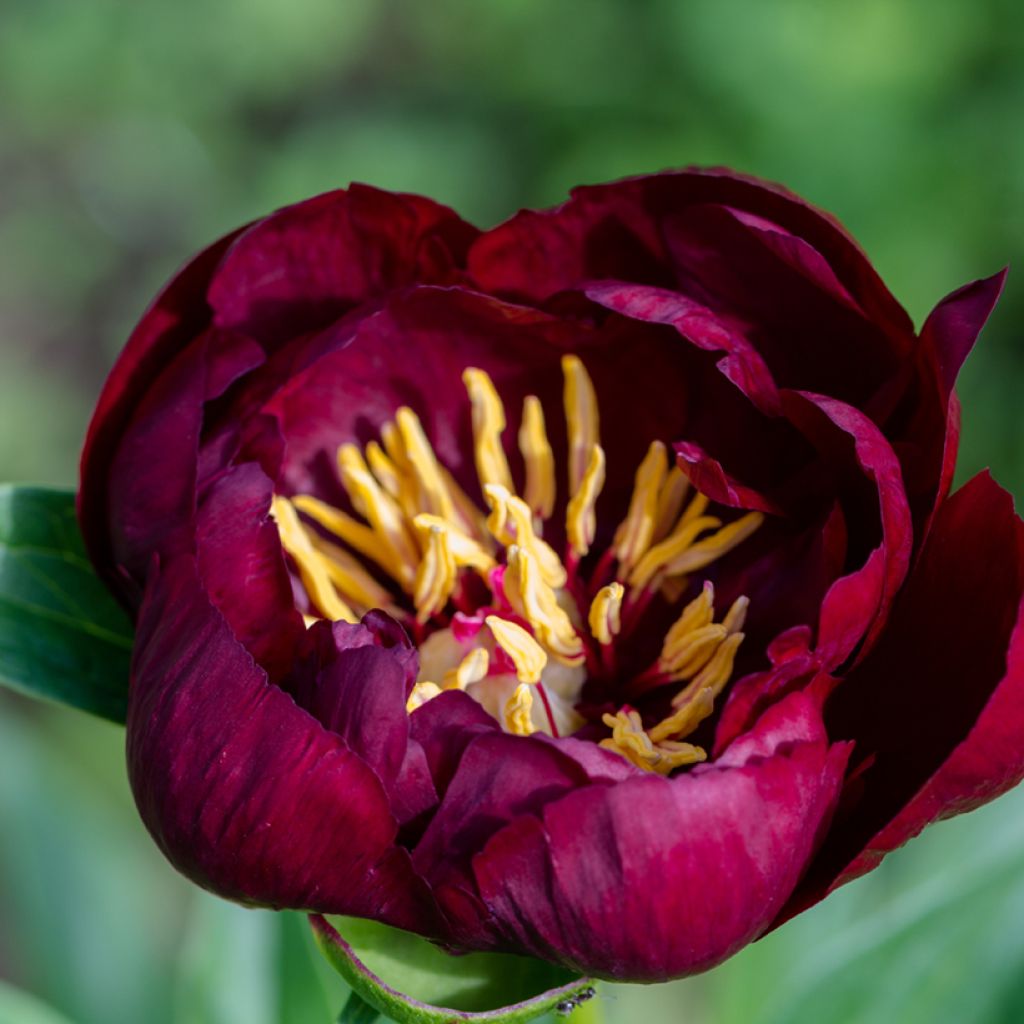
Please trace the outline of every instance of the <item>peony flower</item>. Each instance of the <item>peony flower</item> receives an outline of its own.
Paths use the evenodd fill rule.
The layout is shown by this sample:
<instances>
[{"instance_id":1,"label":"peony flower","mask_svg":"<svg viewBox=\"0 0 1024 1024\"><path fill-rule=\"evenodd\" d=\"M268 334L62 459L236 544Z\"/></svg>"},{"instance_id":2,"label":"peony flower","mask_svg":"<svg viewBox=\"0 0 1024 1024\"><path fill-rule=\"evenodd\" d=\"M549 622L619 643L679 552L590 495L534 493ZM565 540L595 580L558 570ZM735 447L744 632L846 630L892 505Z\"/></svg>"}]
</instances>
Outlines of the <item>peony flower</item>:
<instances>
[{"instance_id":1,"label":"peony flower","mask_svg":"<svg viewBox=\"0 0 1024 1024\"><path fill-rule=\"evenodd\" d=\"M658 980L707 969L872 866L929 823L993 799L1024 775L1024 650L1018 625L1024 579L1024 540L1009 496L984 474L949 496L959 429L953 381L1000 291L1002 275L969 284L938 304L920 333L837 222L783 189L724 171L689 170L580 189L559 209L523 213L484 233L430 200L355 186L284 209L217 242L176 275L135 329L100 398L83 454L79 516L92 559L137 620L127 733L129 775L142 818L169 860L199 885L244 904L371 917L457 949L518 951L607 978Z\"/></svg>"}]
</instances>

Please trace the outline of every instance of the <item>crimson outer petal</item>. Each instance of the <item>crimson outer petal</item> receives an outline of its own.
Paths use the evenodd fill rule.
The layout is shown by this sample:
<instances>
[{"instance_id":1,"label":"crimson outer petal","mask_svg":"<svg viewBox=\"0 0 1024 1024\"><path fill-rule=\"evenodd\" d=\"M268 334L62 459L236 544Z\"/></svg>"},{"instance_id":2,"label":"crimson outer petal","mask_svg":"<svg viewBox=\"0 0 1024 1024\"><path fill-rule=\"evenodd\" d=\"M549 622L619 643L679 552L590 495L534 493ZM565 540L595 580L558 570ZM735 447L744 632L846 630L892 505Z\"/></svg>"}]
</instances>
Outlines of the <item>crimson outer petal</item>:
<instances>
[{"instance_id":1,"label":"crimson outer petal","mask_svg":"<svg viewBox=\"0 0 1024 1024\"><path fill-rule=\"evenodd\" d=\"M521 816L497 832L472 861L472 872L490 919L485 925L490 935L461 934L464 943L512 947L612 979L659 980L705 970L729 956L766 929L794 888L835 803L849 750L846 745L829 745L814 701L797 693L767 712L754 730L737 740L716 763L671 779L642 774L615 785L590 785L546 803L541 812ZM442 901L456 884L449 882L439 887Z\"/></svg>"},{"instance_id":2,"label":"crimson outer petal","mask_svg":"<svg viewBox=\"0 0 1024 1024\"><path fill-rule=\"evenodd\" d=\"M830 700L827 719L830 735L856 739L855 775L833 829L785 916L809 906L840 885L862 875L931 822L970 810L1000 795L1024 778L1024 551L1024 523L1014 514L1012 498L984 473L963 487L940 508L916 570L909 580L880 644L841 684Z\"/></svg>"}]
</instances>

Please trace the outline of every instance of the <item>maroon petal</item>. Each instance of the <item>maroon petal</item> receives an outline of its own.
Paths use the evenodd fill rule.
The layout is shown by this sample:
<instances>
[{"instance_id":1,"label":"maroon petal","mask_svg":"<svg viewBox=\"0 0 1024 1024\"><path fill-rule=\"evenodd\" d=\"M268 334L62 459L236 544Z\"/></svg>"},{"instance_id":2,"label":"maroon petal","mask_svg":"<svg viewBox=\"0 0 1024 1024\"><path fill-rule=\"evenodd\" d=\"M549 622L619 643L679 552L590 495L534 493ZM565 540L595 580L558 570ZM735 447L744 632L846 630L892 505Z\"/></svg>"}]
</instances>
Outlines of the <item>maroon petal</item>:
<instances>
[{"instance_id":1,"label":"maroon petal","mask_svg":"<svg viewBox=\"0 0 1024 1024\"><path fill-rule=\"evenodd\" d=\"M460 275L467 247L479 232L451 210L428 199L413 195L391 193L363 185L352 185L285 208L257 223L236 240L218 270L208 292L218 325L235 328L272 346L311 329L324 327L354 305L382 295L387 290L419 283L453 284Z\"/></svg>"},{"instance_id":2,"label":"maroon petal","mask_svg":"<svg viewBox=\"0 0 1024 1024\"><path fill-rule=\"evenodd\" d=\"M1019 741L1024 725L1024 629L1020 604L1024 589L1024 526L1014 513L1011 497L983 473L959 490L940 510L925 548L877 648L835 691L828 708L829 735L855 739L857 784L844 799L845 807L789 913L810 905L831 890L875 867L883 857L933 821L963 812L994 798L1024 778L1024 748Z\"/></svg>"},{"instance_id":3,"label":"maroon petal","mask_svg":"<svg viewBox=\"0 0 1024 1024\"><path fill-rule=\"evenodd\" d=\"M564 963L580 971L623 980L663 980L710 968L758 936L789 897L830 814L849 751L842 745L829 749L815 705L798 693L774 707L751 735L741 738L719 763L670 779L648 775L611 786L590 786L545 805L540 814L521 817L497 834L473 863L480 896L491 918L482 925L492 941Z\"/></svg>"},{"instance_id":4,"label":"maroon petal","mask_svg":"<svg viewBox=\"0 0 1024 1024\"><path fill-rule=\"evenodd\" d=\"M1004 269L991 277L975 281L963 286L941 300L926 320L921 332L922 345L933 349L941 380L947 394L951 392L960 369L992 311L1003 288L1008 271Z\"/></svg>"},{"instance_id":5,"label":"maroon petal","mask_svg":"<svg viewBox=\"0 0 1024 1024\"><path fill-rule=\"evenodd\" d=\"M597 282L584 287L588 299L637 321L669 324L691 343L704 350L725 353L719 364L720 371L729 379L767 415L779 415L779 401L777 388L769 370L755 348L743 334L741 326L684 296L668 290L616 282Z\"/></svg>"},{"instance_id":6,"label":"maroon petal","mask_svg":"<svg viewBox=\"0 0 1024 1024\"><path fill-rule=\"evenodd\" d=\"M371 916L411 930L439 933L433 902L405 853L394 845L397 826L379 778L358 755L266 679L201 590L194 561L186 555L153 572L139 618L128 715L128 759L131 781L142 818L169 859L191 879L219 894L244 903Z\"/></svg>"},{"instance_id":7,"label":"maroon petal","mask_svg":"<svg viewBox=\"0 0 1024 1024\"><path fill-rule=\"evenodd\" d=\"M403 824L437 803L437 796L422 747L410 738L410 719L405 703L414 684L418 666L416 655L398 624L381 612L374 612L361 624L319 622L312 628L310 642L329 649L324 660L291 684L297 700L326 728L334 732L373 769L387 793L396 819Z\"/></svg>"},{"instance_id":8,"label":"maroon petal","mask_svg":"<svg viewBox=\"0 0 1024 1024\"><path fill-rule=\"evenodd\" d=\"M157 296L133 332L109 375L92 417L81 457L81 484L78 497L79 515L87 548L98 567L109 572L111 561L106 487L110 460L119 438L141 397L178 352L204 331L209 323L209 311L204 298L210 276L232 240L243 231L243 227L219 240L193 258Z\"/></svg>"},{"instance_id":9,"label":"maroon petal","mask_svg":"<svg viewBox=\"0 0 1024 1024\"><path fill-rule=\"evenodd\" d=\"M276 682L290 669L299 642L305 631L301 616L297 611L276 525L269 516L273 484L257 463L244 463L227 469L207 487L201 497L196 520L196 547L200 578L212 604L221 612L237 639ZM239 588L244 580L244 599L239 600Z\"/></svg>"},{"instance_id":10,"label":"maroon petal","mask_svg":"<svg viewBox=\"0 0 1024 1024\"><path fill-rule=\"evenodd\" d=\"M884 625L889 605L907 573L913 543L911 519L898 460L882 433L864 414L840 401L807 393L784 392L783 399L785 411L824 451L833 450L832 466L841 465L841 454L836 451L836 431L846 445L851 443L858 467L870 484L876 509L868 508L860 516L847 516L847 521L858 522L862 530L867 523L878 522L881 535L861 566L834 582L822 602L818 626L817 648L823 666L829 670L841 664L861 642L867 648Z\"/></svg>"}]
</instances>

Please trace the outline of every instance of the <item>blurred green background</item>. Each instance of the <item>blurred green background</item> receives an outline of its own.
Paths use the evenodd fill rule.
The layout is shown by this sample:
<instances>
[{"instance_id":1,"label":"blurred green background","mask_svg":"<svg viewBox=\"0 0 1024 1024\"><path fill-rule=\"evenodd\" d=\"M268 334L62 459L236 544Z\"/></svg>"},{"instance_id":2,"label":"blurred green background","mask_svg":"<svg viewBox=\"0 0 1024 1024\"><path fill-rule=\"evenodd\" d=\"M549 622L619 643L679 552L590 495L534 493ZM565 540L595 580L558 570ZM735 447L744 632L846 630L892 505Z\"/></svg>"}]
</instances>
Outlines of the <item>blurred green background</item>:
<instances>
[{"instance_id":1,"label":"blurred green background","mask_svg":"<svg viewBox=\"0 0 1024 1024\"><path fill-rule=\"evenodd\" d=\"M1018 0L865 0L853 5L814 0L423 0L0 0L0 478L72 485L88 412L115 354L154 290L192 251L239 223L279 205L354 180L430 194L486 226L520 207L557 203L573 184L690 163L724 163L783 182L841 216L918 322L946 291L1024 256L1024 20ZM123 775L123 731L79 714L1 696L0 727L0 1024L318 1024L336 1011L345 989L314 958L301 918L241 911L196 891L166 867L136 819ZM765 1024L1024 1020L1024 791L964 819L938 826L862 880L708 975L665 987L604 989L610 1021ZM1012 275L1006 296L962 378L965 418L961 478L986 464L1017 494L1024 493L1022 288Z\"/></svg>"}]
</instances>

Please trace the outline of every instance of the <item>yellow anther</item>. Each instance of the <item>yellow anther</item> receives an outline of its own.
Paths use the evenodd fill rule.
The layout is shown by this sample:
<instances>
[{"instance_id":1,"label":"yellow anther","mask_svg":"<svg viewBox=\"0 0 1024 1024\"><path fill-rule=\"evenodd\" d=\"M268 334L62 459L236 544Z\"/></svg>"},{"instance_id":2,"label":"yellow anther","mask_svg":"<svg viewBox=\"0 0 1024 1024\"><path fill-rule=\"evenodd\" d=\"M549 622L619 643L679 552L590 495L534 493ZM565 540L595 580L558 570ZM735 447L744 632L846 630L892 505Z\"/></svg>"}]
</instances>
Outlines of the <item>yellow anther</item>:
<instances>
[{"instance_id":1,"label":"yellow anther","mask_svg":"<svg viewBox=\"0 0 1024 1024\"><path fill-rule=\"evenodd\" d=\"M588 621L592 635L602 645L610 644L621 628L621 608L625 589L620 583L614 582L601 588L593 599L589 612Z\"/></svg>"},{"instance_id":2,"label":"yellow anther","mask_svg":"<svg viewBox=\"0 0 1024 1024\"><path fill-rule=\"evenodd\" d=\"M599 441L599 417L596 397L591 379L581 360L576 355L563 355L561 362L564 378L564 406L568 430L569 456L568 486L570 495L576 494L581 485L594 449Z\"/></svg>"},{"instance_id":3,"label":"yellow anther","mask_svg":"<svg viewBox=\"0 0 1024 1024\"><path fill-rule=\"evenodd\" d=\"M690 487L690 482L678 465L673 465L666 474L659 493L652 542L660 541L670 533L678 521L682 508Z\"/></svg>"},{"instance_id":4,"label":"yellow anther","mask_svg":"<svg viewBox=\"0 0 1024 1024\"><path fill-rule=\"evenodd\" d=\"M670 739L677 740L687 737L698 727L701 722L711 715L714 707L714 694L711 688L705 688L696 692L693 698L649 731L652 742L656 744Z\"/></svg>"},{"instance_id":5,"label":"yellow anther","mask_svg":"<svg viewBox=\"0 0 1024 1024\"><path fill-rule=\"evenodd\" d=\"M441 466L440 472L443 480L452 499L454 507L455 522L466 534L474 538L485 547L489 547L491 542L490 536L486 527L485 518L478 506L465 492L452 475L445 467Z\"/></svg>"},{"instance_id":6,"label":"yellow anther","mask_svg":"<svg viewBox=\"0 0 1024 1024\"><path fill-rule=\"evenodd\" d=\"M700 570L729 552L754 533L763 521L764 517L761 512L751 512L718 530L712 535L697 542L664 566L665 574L669 576L687 574Z\"/></svg>"},{"instance_id":7,"label":"yellow anther","mask_svg":"<svg viewBox=\"0 0 1024 1024\"><path fill-rule=\"evenodd\" d=\"M574 491L567 507L566 518L566 525L569 542L574 555L580 558L587 554L596 534L596 518L595 505L605 481L605 459L604 452L600 445L596 444L592 446L586 469L578 489Z\"/></svg>"},{"instance_id":8,"label":"yellow anther","mask_svg":"<svg viewBox=\"0 0 1024 1024\"><path fill-rule=\"evenodd\" d=\"M310 600L325 618L355 623L359 620L353 611L338 594L331 581L323 556L315 550L291 502L285 498L275 495L272 500L271 512L277 523L282 546L291 556L297 566L301 581Z\"/></svg>"},{"instance_id":9,"label":"yellow anther","mask_svg":"<svg viewBox=\"0 0 1024 1024\"><path fill-rule=\"evenodd\" d=\"M415 684L406 703L406 710L410 714L430 700L438 696L442 692L440 687L430 681L423 681Z\"/></svg>"},{"instance_id":10,"label":"yellow anther","mask_svg":"<svg viewBox=\"0 0 1024 1024\"><path fill-rule=\"evenodd\" d=\"M721 520L710 516L700 516L689 521L686 525L676 529L669 537L650 548L633 569L628 579L632 586L641 589L648 587L655 576L660 580L668 576L681 575L672 569L691 547L696 539L701 533L719 527Z\"/></svg>"},{"instance_id":11,"label":"yellow anther","mask_svg":"<svg viewBox=\"0 0 1024 1024\"><path fill-rule=\"evenodd\" d=\"M659 667L665 672L669 673L674 681L691 678L709 662L727 635L726 627L716 624L711 624L694 630L672 646L666 645L659 660Z\"/></svg>"},{"instance_id":12,"label":"yellow anther","mask_svg":"<svg viewBox=\"0 0 1024 1024\"><path fill-rule=\"evenodd\" d=\"M435 525L426 531L426 544L422 560L416 573L413 597L418 622L423 623L442 611L448 602L457 581L457 565L450 546L449 531Z\"/></svg>"},{"instance_id":13,"label":"yellow anther","mask_svg":"<svg viewBox=\"0 0 1024 1024\"><path fill-rule=\"evenodd\" d=\"M515 544L534 555L546 583L556 589L564 586L567 581L567 572L553 548L535 534L530 510L526 503L499 485L489 484L484 487L485 497L491 510L486 524L496 539L505 546Z\"/></svg>"},{"instance_id":14,"label":"yellow anther","mask_svg":"<svg viewBox=\"0 0 1024 1024\"><path fill-rule=\"evenodd\" d=\"M520 682L504 707L505 729L513 735L530 736L535 730L531 717L533 701L533 694L529 685Z\"/></svg>"},{"instance_id":15,"label":"yellow anther","mask_svg":"<svg viewBox=\"0 0 1024 1024\"><path fill-rule=\"evenodd\" d=\"M714 619L714 585L709 581L705 581L700 594L687 604L666 635L662 652L673 647L694 630L709 625Z\"/></svg>"},{"instance_id":16,"label":"yellow anther","mask_svg":"<svg viewBox=\"0 0 1024 1024\"><path fill-rule=\"evenodd\" d=\"M399 572L390 549L372 529L343 512L311 496L298 494L292 501L296 508L307 515L358 552L374 561L394 578L399 579Z\"/></svg>"},{"instance_id":17,"label":"yellow anther","mask_svg":"<svg viewBox=\"0 0 1024 1024\"><path fill-rule=\"evenodd\" d=\"M534 516L541 520L549 518L553 511L556 493L554 455L547 436L543 411L539 398L530 394L524 400L522 421L518 437L519 447L524 461L526 476L524 498Z\"/></svg>"},{"instance_id":18,"label":"yellow anther","mask_svg":"<svg viewBox=\"0 0 1024 1024\"><path fill-rule=\"evenodd\" d=\"M715 698L722 692L731 675L736 654L744 639L744 633L734 633L725 638L719 645L713 656L691 682L672 699L672 706L678 708L692 700L698 692L707 689Z\"/></svg>"},{"instance_id":19,"label":"yellow anther","mask_svg":"<svg viewBox=\"0 0 1024 1024\"><path fill-rule=\"evenodd\" d=\"M550 654L565 665L577 665L583 660L583 643L565 610L560 606L553 590L543 579L535 559L530 552L513 544L508 550L508 559L504 580L505 595L515 610L527 620L541 643Z\"/></svg>"},{"instance_id":20,"label":"yellow anther","mask_svg":"<svg viewBox=\"0 0 1024 1024\"><path fill-rule=\"evenodd\" d=\"M377 441L371 440L366 447L365 454L368 465L374 476L383 488L405 508L402 498L407 485L399 469Z\"/></svg>"},{"instance_id":21,"label":"yellow anther","mask_svg":"<svg viewBox=\"0 0 1024 1024\"><path fill-rule=\"evenodd\" d=\"M345 444L338 449L338 464L342 482L356 510L367 519L375 533L389 550L398 579L405 589L411 589L416 577L416 568L419 562L419 552L406 527L403 512L397 503L377 482L369 470L358 448L353 444Z\"/></svg>"},{"instance_id":22,"label":"yellow anther","mask_svg":"<svg viewBox=\"0 0 1024 1024\"><path fill-rule=\"evenodd\" d=\"M441 688L466 690L467 686L480 681L486 676L489 665L489 653L485 648L479 647L468 652L457 667L447 672L442 679Z\"/></svg>"},{"instance_id":23,"label":"yellow anther","mask_svg":"<svg viewBox=\"0 0 1024 1024\"><path fill-rule=\"evenodd\" d=\"M490 629L498 646L511 658L516 670L516 675L521 683L535 684L540 681L542 672L547 663L547 655L531 634L520 625L495 615L486 616L485 623Z\"/></svg>"},{"instance_id":24,"label":"yellow anther","mask_svg":"<svg viewBox=\"0 0 1024 1024\"><path fill-rule=\"evenodd\" d=\"M323 556L325 567L332 582L344 598L367 610L371 608L384 608L393 611L393 595L375 579L349 551L314 534L310 534L312 542L318 552Z\"/></svg>"},{"instance_id":25,"label":"yellow anther","mask_svg":"<svg viewBox=\"0 0 1024 1024\"><path fill-rule=\"evenodd\" d=\"M627 514L615 533L614 542L615 553L623 569L628 572L649 547L653 537L658 511L659 497L668 468L668 463L665 445L659 441L653 441L636 472L634 486Z\"/></svg>"},{"instance_id":26,"label":"yellow anther","mask_svg":"<svg viewBox=\"0 0 1024 1024\"><path fill-rule=\"evenodd\" d=\"M457 566L472 568L481 573L486 573L496 565L494 558L479 543L448 521L440 517L426 513L421 513L414 518L413 523L419 533L424 547L429 543L429 535L432 530L439 530L447 534L449 548Z\"/></svg>"},{"instance_id":27,"label":"yellow anther","mask_svg":"<svg viewBox=\"0 0 1024 1024\"><path fill-rule=\"evenodd\" d=\"M417 483L420 510L450 520L454 517L454 509L452 498L448 491L440 471L440 467L433 449L415 412L407 407L400 407L396 413L396 421L402 440L405 452Z\"/></svg>"},{"instance_id":28,"label":"yellow anther","mask_svg":"<svg viewBox=\"0 0 1024 1024\"><path fill-rule=\"evenodd\" d=\"M729 634L737 633L742 630L745 623L750 600L745 596L741 596L735 600L722 622L723 625Z\"/></svg>"},{"instance_id":29,"label":"yellow anther","mask_svg":"<svg viewBox=\"0 0 1024 1024\"><path fill-rule=\"evenodd\" d=\"M704 761L707 753L701 748L689 744L667 740L655 743L644 730L639 712L622 709L616 715L604 714L603 721L612 731L612 736L601 741L600 746L618 753L643 770L665 775L678 767Z\"/></svg>"},{"instance_id":30,"label":"yellow anther","mask_svg":"<svg viewBox=\"0 0 1024 1024\"><path fill-rule=\"evenodd\" d=\"M485 371L475 368L467 368L462 375L471 402L475 457L478 474L481 485L496 483L505 487L511 492L514 488L501 437L506 425L504 408L490 377Z\"/></svg>"},{"instance_id":31,"label":"yellow anther","mask_svg":"<svg viewBox=\"0 0 1024 1024\"><path fill-rule=\"evenodd\" d=\"M307 629L319 622L324 620L319 616L304 614L303 617L304 624Z\"/></svg>"},{"instance_id":32,"label":"yellow anther","mask_svg":"<svg viewBox=\"0 0 1024 1024\"><path fill-rule=\"evenodd\" d=\"M678 532L687 526L690 522L699 517L703 516L710 503L710 499L701 492L697 492L687 506L673 532Z\"/></svg>"}]
</instances>

